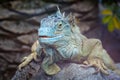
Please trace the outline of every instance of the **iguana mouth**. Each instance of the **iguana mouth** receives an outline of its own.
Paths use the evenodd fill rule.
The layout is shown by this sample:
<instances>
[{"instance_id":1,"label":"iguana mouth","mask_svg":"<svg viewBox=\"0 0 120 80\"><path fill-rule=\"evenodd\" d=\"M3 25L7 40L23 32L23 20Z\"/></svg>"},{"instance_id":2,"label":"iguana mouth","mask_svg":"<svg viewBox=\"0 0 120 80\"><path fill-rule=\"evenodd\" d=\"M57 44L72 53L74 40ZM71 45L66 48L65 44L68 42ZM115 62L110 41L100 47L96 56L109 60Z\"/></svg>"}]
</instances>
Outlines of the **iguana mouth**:
<instances>
[{"instance_id":1,"label":"iguana mouth","mask_svg":"<svg viewBox=\"0 0 120 80\"><path fill-rule=\"evenodd\" d=\"M52 38L49 36L39 36L39 38Z\"/></svg>"}]
</instances>

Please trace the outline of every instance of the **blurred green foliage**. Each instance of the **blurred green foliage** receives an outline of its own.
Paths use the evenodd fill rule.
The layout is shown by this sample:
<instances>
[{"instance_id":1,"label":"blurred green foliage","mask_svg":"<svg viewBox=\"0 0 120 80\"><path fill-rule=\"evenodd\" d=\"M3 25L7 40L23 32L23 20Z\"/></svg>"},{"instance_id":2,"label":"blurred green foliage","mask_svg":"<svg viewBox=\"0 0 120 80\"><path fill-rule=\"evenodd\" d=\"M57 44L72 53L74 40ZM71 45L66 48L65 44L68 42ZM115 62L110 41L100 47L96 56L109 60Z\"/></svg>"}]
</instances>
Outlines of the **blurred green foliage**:
<instances>
[{"instance_id":1,"label":"blurred green foliage","mask_svg":"<svg viewBox=\"0 0 120 80\"><path fill-rule=\"evenodd\" d=\"M102 5L104 8L101 12L102 16L103 14L102 22L105 24L107 24L107 27L110 32L114 31L116 29L120 29L120 9L119 2L118 2L114 0L102 0Z\"/></svg>"}]
</instances>

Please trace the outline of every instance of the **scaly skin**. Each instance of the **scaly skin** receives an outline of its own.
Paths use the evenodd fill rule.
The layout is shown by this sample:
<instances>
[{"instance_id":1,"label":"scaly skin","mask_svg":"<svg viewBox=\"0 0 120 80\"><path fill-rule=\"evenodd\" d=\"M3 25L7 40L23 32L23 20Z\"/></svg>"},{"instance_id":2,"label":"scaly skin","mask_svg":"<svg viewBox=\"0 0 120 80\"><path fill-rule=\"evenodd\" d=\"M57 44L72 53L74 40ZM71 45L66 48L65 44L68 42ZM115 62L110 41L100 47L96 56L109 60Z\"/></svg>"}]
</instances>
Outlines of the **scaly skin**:
<instances>
[{"instance_id":1,"label":"scaly skin","mask_svg":"<svg viewBox=\"0 0 120 80\"><path fill-rule=\"evenodd\" d=\"M107 69L115 70L117 69L113 61L104 49L103 49L101 41L97 39L89 39L82 35L79 30L78 26L76 26L73 17L70 15L66 17L65 17L63 13L62 15L58 9L58 12L41 20L41 26L38 30L38 34L39 38L33 45L32 48L32 52L28 57L24 58L24 62L19 65L19 69L29 64L30 61L37 58L36 56L39 55L41 55L41 53L45 54L45 58L43 60L41 64L42 69L49 75L53 75L58 73L60 71L60 67L55 63L62 60L68 60L76 62L80 62L82 61L83 64L85 64L88 66L93 66L97 68L97 71L100 71L106 74L108 74Z\"/></svg>"}]
</instances>

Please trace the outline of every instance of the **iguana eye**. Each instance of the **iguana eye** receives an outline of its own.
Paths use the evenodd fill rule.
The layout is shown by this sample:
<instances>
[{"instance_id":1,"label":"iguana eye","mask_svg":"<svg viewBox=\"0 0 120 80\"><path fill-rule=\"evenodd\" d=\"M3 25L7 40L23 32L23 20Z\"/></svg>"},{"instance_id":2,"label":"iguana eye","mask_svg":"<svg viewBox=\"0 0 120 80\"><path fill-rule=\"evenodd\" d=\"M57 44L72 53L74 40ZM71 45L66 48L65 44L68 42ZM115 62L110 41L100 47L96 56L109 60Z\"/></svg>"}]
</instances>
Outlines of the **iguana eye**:
<instances>
[{"instance_id":1,"label":"iguana eye","mask_svg":"<svg viewBox=\"0 0 120 80\"><path fill-rule=\"evenodd\" d=\"M63 26L61 25L63 24L59 24L59 27Z\"/></svg>"},{"instance_id":2,"label":"iguana eye","mask_svg":"<svg viewBox=\"0 0 120 80\"><path fill-rule=\"evenodd\" d=\"M57 26L57 27L58 30L62 30L63 28L62 22L61 24L60 22Z\"/></svg>"}]
</instances>

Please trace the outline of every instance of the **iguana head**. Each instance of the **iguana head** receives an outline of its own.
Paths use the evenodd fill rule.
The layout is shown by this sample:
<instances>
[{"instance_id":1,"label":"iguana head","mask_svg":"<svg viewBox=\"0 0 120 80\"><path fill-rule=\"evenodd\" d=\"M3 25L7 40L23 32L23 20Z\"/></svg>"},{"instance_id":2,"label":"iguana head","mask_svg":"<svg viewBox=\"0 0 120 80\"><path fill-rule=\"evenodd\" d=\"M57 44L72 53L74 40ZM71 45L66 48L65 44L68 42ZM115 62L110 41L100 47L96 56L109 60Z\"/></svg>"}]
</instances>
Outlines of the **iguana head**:
<instances>
[{"instance_id":1,"label":"iguana head","mask_svg":"<svg viewBox=\"0 0 120 80\"><path fill-rule=\"evenodd\" d=\"M64 40L62 39L67 40L68 37L71 37L72 32L71 28L72 29L67 15L67 17L64 16L64 12L62 15L59 9L56 13L47 17L42 19L41 22L40 28L38 30L39 42L41 43L50 44L51 45L58 41L62 40Z\"/></svg>"}]
</instances>

